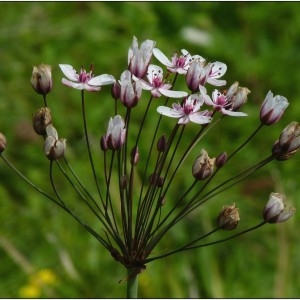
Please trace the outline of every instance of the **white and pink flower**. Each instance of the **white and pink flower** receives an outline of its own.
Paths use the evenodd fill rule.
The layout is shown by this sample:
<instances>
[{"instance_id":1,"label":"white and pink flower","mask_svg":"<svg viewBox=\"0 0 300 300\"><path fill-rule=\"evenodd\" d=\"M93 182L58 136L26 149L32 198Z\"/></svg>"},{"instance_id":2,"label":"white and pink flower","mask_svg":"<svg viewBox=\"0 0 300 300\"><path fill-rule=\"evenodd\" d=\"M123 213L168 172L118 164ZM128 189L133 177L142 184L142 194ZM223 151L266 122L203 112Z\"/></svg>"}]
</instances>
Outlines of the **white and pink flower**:
<instances>
[{"instance_id":1,"label":"white and pink flower","mask_svg":"<svg viewBox=\"0 0 300 300\"><path fill-rule=\"evenodd\" d=\"M99 91L102 85L106 85L113 84L115 81L114 76L106 74L95 76L94 77L92 65L90 72L86 72L86 70L81 67L79 74L71 65L65 64L58 64L61 70L67 78L62 78L62 83L66 85L75 89L82 90L86 90L92 92Z\"/></svg>"},{"instance_id":2,"label":"white and pink flower","mask_svg":"<svg viewBox=\"0 0 300 300\"><path fill-rule=\"evenodd\" d=\"M163 115L174 118L178 118L178 124L186 124L189 122L193 122L199 124L205 124L211 121L210 113L207 111L199 111L203 104L203 100L198 94L193 94L188 97L184 99L182 104L174 103L172 106L172 108L164 106L159 106L157 109L158 112Z\"/></svg>"}]
</instances>

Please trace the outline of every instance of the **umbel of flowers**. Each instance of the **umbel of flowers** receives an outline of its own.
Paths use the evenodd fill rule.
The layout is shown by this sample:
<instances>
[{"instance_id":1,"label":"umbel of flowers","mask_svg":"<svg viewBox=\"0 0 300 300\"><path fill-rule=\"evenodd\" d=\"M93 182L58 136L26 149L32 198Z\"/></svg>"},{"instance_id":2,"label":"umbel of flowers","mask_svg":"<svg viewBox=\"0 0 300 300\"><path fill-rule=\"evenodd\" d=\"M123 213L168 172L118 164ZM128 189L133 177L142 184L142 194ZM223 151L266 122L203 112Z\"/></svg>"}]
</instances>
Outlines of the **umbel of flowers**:
<instances>
[{"instance_id":1,"label":"umbel of flowers","mask_svg":"<svg viewBox=\"0 0 300 300\"><path fill-rule=\"evenodd\" d=\"M33 68L31 84L35 91L43 96L44 105L33 115L33 128L44 140L43 151L49 161L50 175L50 192L43 191L27 178L2 154L6 147L6 137L0 134L0 149L2 161L38 192L59 206L74 218L108 250L113 258L128 269L127 284L127 297L137 297L137 275L144 270L149 262L180 252L223 242L258 228L267 223L279 223L287 220L294 214L294 208L285 208L285 195L276 192L272 193L261 215L261 222L241 231L235 232L241 219L239 209L235 203L224 206L216 215L215 228L209 232L203 233L196 229L186 234L186 241L159 252L155 250L163 239L167 239L171 230L183 222L188 222L192 213L208 201L218 201L221 193L274 160L288 160L298 151L300 142L298 122L292 122L285 127L274 144L270 146L270 155L251 166L245 165L243 171L230 178L223 178L221 183L215 183L214 178L222 175L222 169L226 167L229 161L239 153L264 126L270 126L279 121L289 104L286 98L268 91L258 113L258 126L237 149L230 149L228 154L224 149L217 149L213 158L202 146L210 128L224 122L230 122L230 118L238 117L244 125L247 114L240 111L246 102L250 92L248 88L240 86L238 82L233 83L224 90L226 82L223 78L227 70L227 65L218 61L209 62L199 55L192 55L185 49L169 58L157 48L154 40L146 40L139 45L135 36L128 52L128 68L122 72L117 81L114 76L106 74L95 76L93 64L87 72L82 66L78 72L70 64L58 64L63 74L62 85L79 90L82 107L83 129L91 172L89 177L95 182L95 191L89 191L85 186L82 178L74 172L68 159L67 140L60 137L54 125L55 119L47 103L47 98L52 89L52 76L51 67L43 64ZM85 106L86 92L101 93L101 87L110 84L115 114L109 117L107 130L99 131L99 147L103 160L100 168L94 164L94 155L90 143ZM180 172L182 167L191 156L194 161L190 166L190 174L185 174L189 179L191 185L175 197L170 192L181 177ZM53 168L58 168L63 179L67 181L77 194L77 199L67 200L58 190ZM82 205L88 208L100 225L95 228L85 219L77 215L68 201L75 201L77 206ZM206 241L218 230L229 230L232 234L220 240ZM180 76L186 84L185 90L177 90L175 86ZM139 118L138 131L132 130L133 115ZM193 135L185 133L190 127L196 128ZM146 121L151 123L151 132L145 130ZM171 131L166 130L166 121L171 125ZM59 101L51 101L51 105L59 105ZM139 105L142 101L146 105Z\"/></svg>"}]
</instances>

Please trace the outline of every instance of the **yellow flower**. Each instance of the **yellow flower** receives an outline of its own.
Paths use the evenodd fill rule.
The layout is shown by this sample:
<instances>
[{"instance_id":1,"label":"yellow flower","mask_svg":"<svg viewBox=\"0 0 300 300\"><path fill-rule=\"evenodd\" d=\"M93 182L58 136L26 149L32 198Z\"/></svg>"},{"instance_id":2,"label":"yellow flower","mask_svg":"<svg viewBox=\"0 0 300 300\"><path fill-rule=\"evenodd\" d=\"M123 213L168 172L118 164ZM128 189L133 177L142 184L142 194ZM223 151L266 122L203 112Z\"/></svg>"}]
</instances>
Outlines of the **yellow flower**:
<instances>
[{"instance_id":1,"label":"yellow flower","mask_svg":"<svg viewBox=\"0 0 300 300\"><path fill-rule=\"evenodd\" d=\"M29 284L24 286L20 289L19 294L21 298L39 298L41 295L41 290L39 286L33 284Z\"/></svg>"}]
</instances>

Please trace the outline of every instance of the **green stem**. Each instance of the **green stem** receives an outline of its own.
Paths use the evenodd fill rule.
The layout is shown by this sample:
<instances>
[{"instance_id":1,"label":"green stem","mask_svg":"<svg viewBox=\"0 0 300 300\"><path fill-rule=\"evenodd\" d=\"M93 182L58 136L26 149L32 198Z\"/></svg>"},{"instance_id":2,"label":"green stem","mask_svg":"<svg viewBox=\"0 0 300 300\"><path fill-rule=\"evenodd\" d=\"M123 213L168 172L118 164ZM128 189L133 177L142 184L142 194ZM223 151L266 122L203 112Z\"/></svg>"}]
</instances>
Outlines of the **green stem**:
<instances>
[{"instance_id":1,"label":"green stem","mask_svg":"<svg viewBox=\"0 0 300 300\"><path fill-rule=\"evenodd\" d=\"M135 268L128 268L127 271L127 276L128 274L127 281L127 298L130 299L135 299L137 298L138 288L138 275Z\"/></svg>"}]
</instances>

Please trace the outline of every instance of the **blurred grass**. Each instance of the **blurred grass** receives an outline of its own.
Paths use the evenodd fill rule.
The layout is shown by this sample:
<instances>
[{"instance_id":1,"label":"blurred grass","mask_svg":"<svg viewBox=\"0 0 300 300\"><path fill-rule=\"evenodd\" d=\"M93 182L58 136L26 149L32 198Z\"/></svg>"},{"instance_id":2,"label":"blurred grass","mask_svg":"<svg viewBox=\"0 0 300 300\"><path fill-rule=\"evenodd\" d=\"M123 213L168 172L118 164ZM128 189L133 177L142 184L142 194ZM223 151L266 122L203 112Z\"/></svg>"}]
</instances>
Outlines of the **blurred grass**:
<instances>
[{"instance_id":1,"label":"blurred grass","mask_svg":"<svg viewBox=\"0 0 300 300\"><path fill-rule=\"evenodd\" d=\"M284 126L291 120L299 120L300 73L298 69L300 62L300 5L292 2L231 2L227 3L217 2L70 2L1 2L0 7L0 44L1 69L0 94L1 128L8 140L6 153L28 177L47 190L48 183L48 164L41 152L41 140L34 135L31 128L31 115L42 105L41 98L33 92L29 81L33 66L42 63L53 65L54 89L48 99L59 134L68 138L68 157L73 161L77 172L85 174L90 171L84 162L82 142L79 93L60 84L62 75L58 67L58 63L68 63L79 69L81 65L88 67L92 61L95 65L97 74L108 73L118 78L127 65L127 52L134 35L141 41L152 38L165 54L184 48L209 60L220 60L228 65L226 79L229 85L237 80L252 91L244 109L249 115L243 128L241 121L233 118L207 136L205 147L216 156L215 151L230 151L255 128L258 120L258 108L268 90L288 97L290 105L280 123L265 129L240 156L241 161L251 163L267 155L270 147ZM98 243L63 212L31 190L5 168L0 167L0 190L2 227L0 231L0 240L9 242L10 247L0 246L0 295L5 298L19 298L21 289L30 283L30 274L46 269L52 270L57 278L56 284L46 286L40 297L100 297L124 297L125 286L117 282L126 276L125 272ZM150 264L140 278L140 297L189 297L270 298L299 297L300 283L298 272L300 266L299 235L296 229L300 219L298 214L288 222L275 226L269 225L257 231L220 245L180 254ZM260 218L260 213L271 191L285 192L290 202L299 210L299 154L287 163L274 163L237 187L223 194L224 199L216 199L198 218L183 224L165 240L161 247L178 242L197 228L211 229L216 215L223 205L236 202L240 208L242 220L250 225ZM89 96L87 100L89 122L94 148L98 147L98 139L105 129L113 107L109 88L104 87L100 94ZM185 28L194 28L209 36L208 44L200 37L188 38ZM15 250L33 267L29 274L13 254ZM233 164L231 169L224 172L224 177L234 173L242 166ZM64 193L68 198L73 196L67 188ZM181 186L187 186L187 179L183 178ZM191 172L188 165L185 172Z\"/></svg>"}]
</instances>

